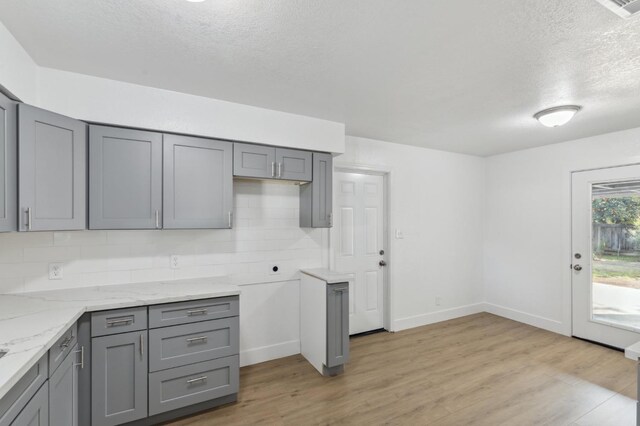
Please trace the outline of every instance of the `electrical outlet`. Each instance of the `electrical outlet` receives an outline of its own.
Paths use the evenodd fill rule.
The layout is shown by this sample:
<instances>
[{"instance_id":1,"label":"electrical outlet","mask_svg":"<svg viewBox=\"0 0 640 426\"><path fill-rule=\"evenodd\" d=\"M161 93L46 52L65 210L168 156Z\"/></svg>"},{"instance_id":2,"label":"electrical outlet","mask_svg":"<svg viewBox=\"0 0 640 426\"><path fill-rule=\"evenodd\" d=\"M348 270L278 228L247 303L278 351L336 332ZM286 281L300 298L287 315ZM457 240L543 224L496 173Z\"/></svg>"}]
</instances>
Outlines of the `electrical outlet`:
<instances>
[{"instance_id":1,"label":"electrical outlet","mask_svg":"<svg viewBox=\"0 0 640 426\"><path fill-rule=\"evenodd\" d=\"M181 264L181 259L179 255L171 255L170 258L170 268L173 269L179 269Z\"/></svg>"},{"instance_id":2,"label":"electrical outlet","mask_svg":"<svg viewBox=\"0 0 640 426\"><path fill-rule=\"evenodd\" d=\"M395 238L398 239L402 239L404 238L404 234L402 230L398 229L396 229L395 232Z\"/></svg>"},{"instance_id":3,"label":"electrical outlet","mask_svg":"<svg viewBox=\"0 0 640 426\"><path fill-rule=\"evenodd\" d=\"M270 275L277 275L281 273L280 267L277 265L273 265L269 270Z\"/></svg>"},{"instance_id":4,"label":"electrical outlet","mask_svg":"<svg viewBox=\"0 0 640 426\"><path fill-rule=\"evenodd\" d=\"M439 297L439 296L435 298L435 305L437 306L441 306L442 304L442 297Z\"/></svg>"},{"instance_id":5,"label":"electrical outlet","mask_svg":"<svg viewBox=\"0 0 640 426\"><path fill-rule=\"evenodd\" d=\"M63 264L61 263L52 263L50 264L49 265L49 280L61 280L63 277Z\"/></svg>"}]
</instances>

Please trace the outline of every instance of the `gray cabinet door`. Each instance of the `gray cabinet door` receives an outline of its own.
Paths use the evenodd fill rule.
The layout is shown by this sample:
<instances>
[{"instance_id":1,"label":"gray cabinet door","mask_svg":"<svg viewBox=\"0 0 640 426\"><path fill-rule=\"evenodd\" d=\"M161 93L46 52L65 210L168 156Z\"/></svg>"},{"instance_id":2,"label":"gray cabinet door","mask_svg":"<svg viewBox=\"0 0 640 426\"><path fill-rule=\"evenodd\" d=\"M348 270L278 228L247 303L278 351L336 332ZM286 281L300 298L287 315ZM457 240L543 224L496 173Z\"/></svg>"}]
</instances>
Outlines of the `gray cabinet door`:
<instances>
[{"instance_id":1,"label":"gray cabinet door","mask_svg":"<svg viewBox=\"0 0 640 426\"><path fill-rule=\"evenodd\" d=\"M137 130L91 125L90 129L89 162L89 229L156 229L162 227L162 134Z\"/></svg>"},{"instance_id":2,"label":"gray cabinet door","mask_svg":"<svg viewBox=\"0 0 640 426\"><path fill-rule=\"evenodd\" d=\"M328 284L327 288L327 367L333 367L345 364L348 360L349 356L349 285L346 283Z\"/></svg>"},{"instance_id":3,"label":"gray cabinet door","mask_svg":"<svg viewBox=\"0 0 640 426\"><path fill-rule=\"evenodd\" d=\"M73 426L78 425L78 365L75 361L76 359L77 345L75 345L55 372L49 379L49 421L51 426Z\"/></svg>"},{"instance_id":4,"label":"gray cabinet door","mask_svg":"<svg viewBox=\"0 0 640 426\"><path fill-rule=\"evenodd\" d=\"M83 122L21 103L18 108L19 124L19 231L70 230L86 229L86 172L87 126Z\"/></svg>"},{"instance_id":5,"label":"gray cabinet door","mask_svg":"<svg viewBox=\"0 0 640 426\"><path fill-rule=\"evenodd\" d=\"M163 228L168 229L205 228L230 228L232 224L233 184L233 146L231 142L174 135L164 135L163 202Z\"/></svg>"},{"instance_id":6,"label":"gray cabinet door","mask_svg":"<svg viewBox=\"0 0 640 426\"><path fill-rule=\"evenodd\" d=\"M0 93L0 232L17 231L17 103L11 100Z\"/></svg>"},{"instance_id":7,"label":"gray cabinet door","mask_svg":"<svg viewBox=\"0 0 640 426\"><path fill-rule=\"evenodd\" d=\"M294 150L290 149L276 148L276 155L275 159L277 166L276 174L279 179L293 180L298 181L312 181L312 153L307 151Z\"/></svg>"},{"instance_id":8,"label":"gray cabinet door","mask_svg":"<svg viewBox=\"0 0 640 426\"><path fill-rule=\"evenodd\" d=\"M139 331L95 338L92 339L91 363L92 373L92 426L110 426L129 422L147 417L147 385L148 365L145 347L147 343L147 331Z\"/></svg>"},{"instance_id":9,"label":"gray cabinet door","mask_svg":"<svg viewBox=\"0 0 640 426\"><path fill-rule=\"evenodd\" d=\"M275 178L276 174L275 147L270 147L257 145L238 143L234 143L234 176L260 178Z\"/></svg>"},{"instance_id":10,"label":"gray cabinet door","mask_svg":"<svg viewBox=\"0 0 640 426\"><path fill-rule=\"evenodd\" d=\"M313 153L313 179L311 183L300 186L300 227L325 228L332 227L332 176L333 168L331 155L322 153Z\"/></svg>"},{"instance_id":11,"label":"gray cabinet door","mask_svg":"<svg viewBox=\"0 0 640 426\"><path fill-rule=\"evenodd\" d=\"M10 426L49 426L49 407L48 388L47 383L44 383L38 391L16 418Z\"/></svg>"}]
</instances>

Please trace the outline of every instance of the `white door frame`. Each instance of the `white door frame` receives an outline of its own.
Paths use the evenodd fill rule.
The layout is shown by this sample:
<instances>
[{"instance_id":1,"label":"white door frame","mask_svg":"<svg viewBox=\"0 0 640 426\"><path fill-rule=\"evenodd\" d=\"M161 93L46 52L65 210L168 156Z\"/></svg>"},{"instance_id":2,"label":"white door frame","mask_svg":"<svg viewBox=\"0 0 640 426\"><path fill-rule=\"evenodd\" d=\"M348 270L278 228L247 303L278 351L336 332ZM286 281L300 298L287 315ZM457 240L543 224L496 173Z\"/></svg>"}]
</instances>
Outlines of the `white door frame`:
<instances>
[{"instance_id":1,"label":"white door frame","mask_svg":"<svg viewBox=\"0 0 640 426\"><path fill-rule=\"evenodd\" d=\"M383 326L385 330L394 332L393 321L394 315L392 302L393 296L393 288L391 279L392 275L393 261L393 253L391 245L391 211L390 206L391 194L390 190L391 184L391 170L383 167L349 163L334 163L334 172L342 172L382 176L383 180L384 198L383 202L384 208L383 214L384 218L383 244L385 251L385 259L387 259L387 266L383 269L384 277L384 284L383 293L384 297L383 310ZM335 253L333 249L333 235L334 231L331 227L329 234L329 262L330 268L335 268ZM333 208L335 209L337 205L334 199ZM337 217L335 210L332 217Z\"/></svg>"}]
</instances>

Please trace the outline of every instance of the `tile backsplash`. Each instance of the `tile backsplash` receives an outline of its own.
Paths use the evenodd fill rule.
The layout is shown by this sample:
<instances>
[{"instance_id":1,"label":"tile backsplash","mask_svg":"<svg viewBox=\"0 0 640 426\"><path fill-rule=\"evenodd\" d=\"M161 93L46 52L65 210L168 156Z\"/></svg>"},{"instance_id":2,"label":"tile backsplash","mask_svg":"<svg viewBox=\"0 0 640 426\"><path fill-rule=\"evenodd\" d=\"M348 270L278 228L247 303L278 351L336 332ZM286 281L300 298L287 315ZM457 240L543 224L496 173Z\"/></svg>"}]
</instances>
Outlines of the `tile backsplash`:
<instances>
[{"instance_id":1,"label":"tile backsplash","mask_svg":"<svg viewBox=\"0 0 640 426\"><path fill-rule=\"evenodd\" d=\"M236 180L234 184L234 228L230 230L196 230L92 231L13 233L0 234L0 293L18 292L161 280L182 279L208 276L229 275L235 283L242 284L281 281L297 279L299 268L323 266L329 231L322 229L299 228L299 187L290 183L242 180ZM50 263L62 263L64 276L59 280L49 280L49 267ZM172 255L180 256L178 268L172 270L170 260ZM272 266L278 266L278 273L272 271Z\"/></svg>"}]
</instances>

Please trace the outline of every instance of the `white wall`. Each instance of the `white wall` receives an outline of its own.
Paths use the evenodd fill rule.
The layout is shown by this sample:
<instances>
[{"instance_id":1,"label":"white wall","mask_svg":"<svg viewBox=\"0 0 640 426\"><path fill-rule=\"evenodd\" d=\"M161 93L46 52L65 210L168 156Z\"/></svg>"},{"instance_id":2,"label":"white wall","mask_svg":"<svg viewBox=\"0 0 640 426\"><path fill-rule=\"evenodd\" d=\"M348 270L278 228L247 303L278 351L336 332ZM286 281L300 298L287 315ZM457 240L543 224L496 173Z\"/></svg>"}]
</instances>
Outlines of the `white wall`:
<instances>
[{"instance_id":1,"label":"white wall","mask_svg":"<svg viewBox=\"0 0 640 426\"><path fill-rule=\"evenodd\" d=\"M2 23L0 23L0 85L2 85L14 95L26 102L33 103L37 103L37 81L38 67L36 64Z\"/></svg>"},{"instance_id":2,"label":"white wall","mask_svg":"<svg viewBox=\"0 0 640 426\"><path fill-rule=\"evenodd\" d=\"M404 232L404 239L392 239L389 264L391 269L393 329L399 330L439 321L483 310L482 261L481 255L483 240L484 158L426 149L355 137L347 137L346 153L335 158L335 165L360 165L373 166L390 172L390 226L392 230L399 228ZM442 306L435 306L435 296L442 297Z\"/></svg>"},{"instance_id":3,"label":"white wall","mask_svg":"<svg viewBox=\"0 0 640 426\"><path fill-rule=\"evenodd\" d=\"M571 333L571 256L570 223L571 171L627 164L640 162L640 128L490 157L486 161L486 182L484 266L484 278L487 307L489 311L540 327L567 335Z\"/></svg>"}]
</instances>

